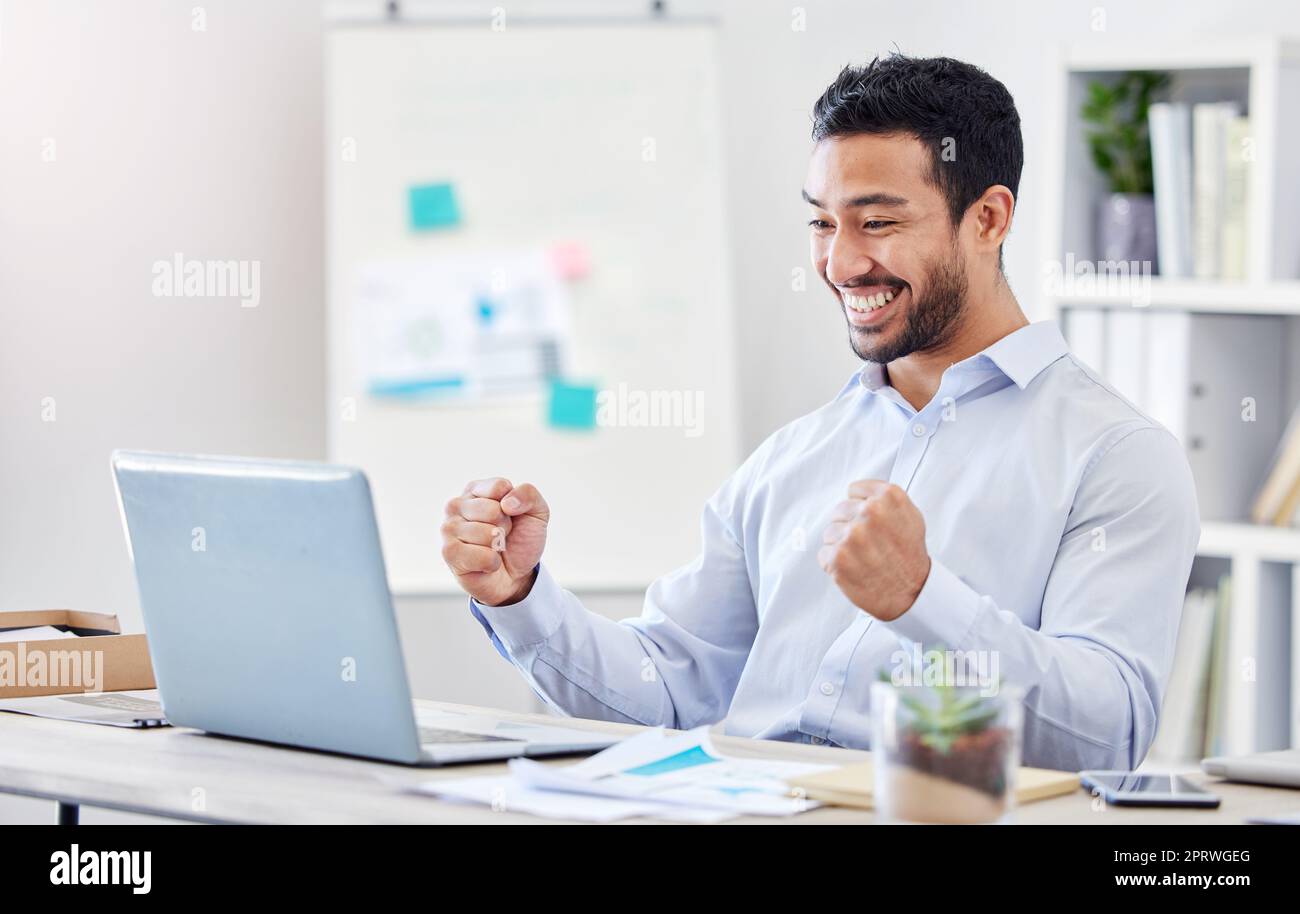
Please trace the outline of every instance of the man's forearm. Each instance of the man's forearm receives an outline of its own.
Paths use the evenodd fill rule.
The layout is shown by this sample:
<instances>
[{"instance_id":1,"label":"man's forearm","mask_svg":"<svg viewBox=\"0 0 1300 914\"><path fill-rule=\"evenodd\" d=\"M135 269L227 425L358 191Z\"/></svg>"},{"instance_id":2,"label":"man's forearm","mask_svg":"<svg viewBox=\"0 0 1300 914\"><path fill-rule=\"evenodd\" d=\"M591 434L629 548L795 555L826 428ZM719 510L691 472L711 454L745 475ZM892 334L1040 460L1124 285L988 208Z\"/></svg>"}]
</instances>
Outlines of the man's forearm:
<instances>
[{"instance_id":1,"label":"man's forearm","mask_svg":"<svg viewBox=\"0 0 1300 914\"><path fill-rule=\"evenodd\" d=\"M529 592L516 602L488 607L471 600L473 613L539 695L555 710L574 716L658 726L675 726L675 714L666 687L636 630L587 610L573 594L560 588L541 565L534 574Z\"/></svg>"}]
</instances>

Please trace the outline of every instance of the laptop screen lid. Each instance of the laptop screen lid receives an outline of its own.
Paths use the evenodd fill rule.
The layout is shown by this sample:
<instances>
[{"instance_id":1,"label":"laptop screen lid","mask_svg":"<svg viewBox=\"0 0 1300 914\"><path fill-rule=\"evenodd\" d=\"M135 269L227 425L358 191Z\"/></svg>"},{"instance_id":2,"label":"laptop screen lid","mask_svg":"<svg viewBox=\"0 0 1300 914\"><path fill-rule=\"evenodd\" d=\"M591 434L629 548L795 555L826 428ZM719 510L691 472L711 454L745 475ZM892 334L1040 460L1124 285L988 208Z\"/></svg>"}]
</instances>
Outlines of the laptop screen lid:
<instances>
[{"instance_id":1,"label":"laptop screen lid","mask_svg":"<svg viewBox=\"0 0 1300 914\"><path fill-rule=\"evenodd\" d=\"M166 716L172 723L221 734L409 763L420 760L419 741L368 483L359 469L324 464L116 451L112 463L156 678Z\"/></svg>"}]
</instances>

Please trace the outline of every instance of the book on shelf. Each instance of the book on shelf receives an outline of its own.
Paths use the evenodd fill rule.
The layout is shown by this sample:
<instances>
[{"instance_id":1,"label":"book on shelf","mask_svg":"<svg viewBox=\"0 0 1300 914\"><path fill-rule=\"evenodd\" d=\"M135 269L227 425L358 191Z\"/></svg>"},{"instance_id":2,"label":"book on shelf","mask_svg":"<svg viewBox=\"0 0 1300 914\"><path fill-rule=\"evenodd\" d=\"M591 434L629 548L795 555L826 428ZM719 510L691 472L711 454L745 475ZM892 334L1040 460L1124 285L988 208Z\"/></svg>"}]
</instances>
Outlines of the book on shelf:
<instances>
[{"instance_id":1,"label":"book on shelf","mask_svg":"<svg viewBox=\"0 0 1300 914\"><path fill-rule=\"evenodd\" d=\"M1221 273L1221 231L1224 215L1224 189L1226 178L1226 129L1228 121L1241 113L1234 102L1197 104L1193 108L1193 218L1194 274L1197 279L1218 279Z\"/></svg>"},{"instance_id":2,"label":"book on shelf","mask_svg":"<svg viewBox=\"0 0 1300 914\"><path fill-rule=\"evenodd\" d=\"M1226 708L1231 707L1229 691L1248 687L1241 676L1234 676L1230 667L1232 659L1229 649L1229 617L1232 595L1232 580L1228 574L1219 579L1217 588L1214 592L1214 624L1206 694L1206 712L1203 757L1223 754Z\"/></svg>"},{"instance_id":3,"label":"book on shelf","mask_svg":"<svg viewBox=\"0 0 1300 914\"><path fill-rule=\"evenodd\" d=\"M1292 526L1297 524L1297 513L1300 508L1300 406L1292 415L1277 447L1264 482L1258 492L1251 510L1251 518L1254 523L1281 526Z\"/></svg>"},{"instance_id":4,"label":"book on shelf","mask_svg":"<svg viewBox=\"0 0 1300 914\"><path fill-rule=\"evenodd\" d=\"M1297 519L1297 515L1300 510L1300 475L1297 475L1287 496L1284 500L1281 507L1274 516L1273 524L1277 526L1295 526Z\"/></svg>"},{"instance_id":5,"label":"book on shelf","mask_svg":"<svg viewBox=\"0 0 1300 914\"><path fill-rule=\"evenodd\" d=\"M1192 222L1191 107L1182 103L1154 103L1148 109L1149 136L1151 144L1156 214L1158 274L1164 277L1186 278L1192 275L1192 253L1191 226Z\"/></svg>"},{"instance_id":6,"label":"book on shelf","mask_svg":"<svg viewBox=\"0 0 1300 914\"><path fill-rule=\"evenodd\" d=\"M1213 587L1193 587L1187 592L1178 630L1174 657L1162 704L1156 735L1148 753L1150 761L1163 764L1186 764L1216 753L1222 744L1223 715L1235 681L1228 667L1228 610L1231 593L1231 578L1224 574Z\"/></svg>"},{"instance_id":7,"label":"book on shelf","mask_svg":"<svg viewBox=\"0 0 1300 914\"><path fill-rule=\"evenodd\" d=\"M1216 102L1192 105L1163 101L1149 106L1148 125L1151 144L1157 236L1158 276L1178 278L1245 280L1246 274L1250 165L1250 122L1236 102Z\"/></svg>"},{"instance_id":8,"label":"book on shelf","mask_svg":"<svg viewBox=\"0 0 1300 914\"><path fill-rule=\"evenodd\" d=\"M1225 124L1224 151L1223 217L1219 232L1220 260L1219 278L1226 280L1245 280L1247 273L1247 220L1252 142L1250 135L1250 123L1247 117L1237 116L1229 119Z\"/></svg>"},{"instance_id":9,"label":"book on shelf","mask_svg":"<svg viewBox=\"0 0 1300 914\"><path fill-rule=\"evenodd\" d=\"M1177 763L1199 760L1206 744L1210 670L1215 630L1216 593L1206 588L1194 588L1187 592L1178 631L1174 659L1164 698L1156 735L1148 755L1155 761Z\"/></svg>"}]
</instances>

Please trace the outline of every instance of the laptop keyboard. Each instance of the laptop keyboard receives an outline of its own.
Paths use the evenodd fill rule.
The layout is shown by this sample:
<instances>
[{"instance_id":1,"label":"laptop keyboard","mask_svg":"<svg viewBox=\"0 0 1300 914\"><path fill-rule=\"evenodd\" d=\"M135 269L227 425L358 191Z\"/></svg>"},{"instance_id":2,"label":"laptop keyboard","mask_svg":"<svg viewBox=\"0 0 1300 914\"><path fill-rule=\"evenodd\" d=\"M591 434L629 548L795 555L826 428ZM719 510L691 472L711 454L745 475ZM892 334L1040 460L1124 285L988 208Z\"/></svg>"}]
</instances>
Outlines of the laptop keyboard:
<instances>
[{"instance_id":1,"label":"laptop keyboard","mask_svg":"<svg viewBox=\"0 0 1300 914\"><path fill-rule=\"evenodd\" d=\"M502 737L467 732L463 731L421 726L417 728L421 745L434 744L483 742L504 741L517 741Z\"/></svg>"}]
</instances>

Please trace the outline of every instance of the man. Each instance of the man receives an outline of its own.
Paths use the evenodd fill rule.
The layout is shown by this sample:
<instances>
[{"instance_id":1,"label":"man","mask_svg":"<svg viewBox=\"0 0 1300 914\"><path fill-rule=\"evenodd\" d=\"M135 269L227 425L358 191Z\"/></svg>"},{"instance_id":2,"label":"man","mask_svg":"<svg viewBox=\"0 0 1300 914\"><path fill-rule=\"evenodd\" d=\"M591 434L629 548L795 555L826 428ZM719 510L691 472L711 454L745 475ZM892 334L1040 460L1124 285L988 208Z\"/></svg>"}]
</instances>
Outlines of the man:
<instances>
[{"instance_id":1,"label":"man","mask_svg":"<svg viewBox=\"0 0 1300 914\"><path fill-rule=\"evenodd\" d=\"M1074 359L1054 323L1028 324L1001 270L1001 247L1011 226L1023 157L1018 113L1005 87L980 69L952 59L895 56L843 71L815 105L812 155L803 197L809 205L812 259L846 317L851 345L865 366L829 404L781 429L762 444L704 507L700 557L650 586L641 617L616 623L590 612L551 578L542 559L550 508L536 488L497 478L474 482L447 504L443 553L493 642L550 705L568 714L682 728L725 720L727 733L868 748L870 683L919 647L992 657L1003 681L1024 689L1025 764L1067 769L1136 767L1154 735L1199 528L1190 470L1178 441Z\"/></svg>"}]
</instances>

